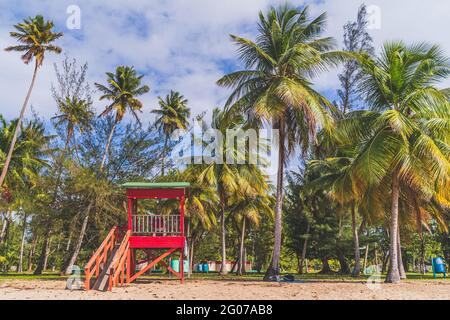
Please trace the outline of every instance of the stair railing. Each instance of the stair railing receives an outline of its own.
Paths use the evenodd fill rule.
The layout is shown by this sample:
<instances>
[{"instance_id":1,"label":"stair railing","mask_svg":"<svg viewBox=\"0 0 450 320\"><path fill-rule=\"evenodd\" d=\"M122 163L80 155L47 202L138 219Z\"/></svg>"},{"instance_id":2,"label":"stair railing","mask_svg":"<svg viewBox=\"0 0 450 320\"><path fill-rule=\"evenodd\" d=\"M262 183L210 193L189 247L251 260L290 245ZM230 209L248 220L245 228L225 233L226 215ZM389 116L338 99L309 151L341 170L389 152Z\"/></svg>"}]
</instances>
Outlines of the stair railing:
<instances>
[{"instance_id":1,"label":"stair railing","mask_svg":"<svg viewBox=\"0 0 450 320\"><path fill-rule=\"evenodd\" d=\"M110 271L109 278L108 290L111 291L113 287L119 284L123 285L129 280L130 274L129 276L130 268L130 260L129 239L131 235L131 230L128 230L125 234L122 241L120 246L115 255L115 257L112 263Z\"/></svg>"},{"instance_id":2,"label":"stair railing","mask_svg":"<svg viewBox=\"0 0 450 320\"><path fill-rule=\"evenodd\" d=\"M101 264L105 264L107 261L110 254L113 250L115 246L117 239L117 233L118 227L113 227L100 246L91 258L85 267L84 272L85 270L85 290L91 290L91 279L94 274L97 279L101 271L100 268Z\"/></svg>"}]
</instances>

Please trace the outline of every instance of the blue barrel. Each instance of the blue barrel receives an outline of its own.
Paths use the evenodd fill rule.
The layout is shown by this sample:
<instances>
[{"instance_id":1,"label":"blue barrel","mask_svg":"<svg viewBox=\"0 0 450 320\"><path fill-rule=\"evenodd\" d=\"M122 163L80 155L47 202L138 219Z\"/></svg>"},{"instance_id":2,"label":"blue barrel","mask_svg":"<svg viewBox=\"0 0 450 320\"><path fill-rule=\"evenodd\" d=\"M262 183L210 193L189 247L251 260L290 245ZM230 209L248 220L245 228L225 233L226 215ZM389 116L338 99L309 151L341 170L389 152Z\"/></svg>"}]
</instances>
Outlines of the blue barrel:
<instances>
[{"instance_id":1,"label":"blue barrel","mask_svg":"<svg viewBox=\"0 0 450 320\"><path fill-rule=\"evenodd\" d=\"M198 264L197 267L197 271L199 272L203 272L203 264Z\"/></svg>"},{"instance_id":2,"label":"blue barrel","mask_svg":"<svg viewBox=\"0 0 450 320\"><path fill-rule=\"evenodd\" d=\"M439 258L434 258L434 261L435 273L446 273L445 266L443 259L438 257Z\"/></svg>"},{"instance_id":3,"label":"blue barrel","mask_svg":"<svg viewBox=\"0 0 450 320\"><path fill-rule=\"evenodd\" d=\"M202 264L203 268L202 266L203 272L208 273L209 271L209 265L206 263Z\"/></svg>"}]
</instances>

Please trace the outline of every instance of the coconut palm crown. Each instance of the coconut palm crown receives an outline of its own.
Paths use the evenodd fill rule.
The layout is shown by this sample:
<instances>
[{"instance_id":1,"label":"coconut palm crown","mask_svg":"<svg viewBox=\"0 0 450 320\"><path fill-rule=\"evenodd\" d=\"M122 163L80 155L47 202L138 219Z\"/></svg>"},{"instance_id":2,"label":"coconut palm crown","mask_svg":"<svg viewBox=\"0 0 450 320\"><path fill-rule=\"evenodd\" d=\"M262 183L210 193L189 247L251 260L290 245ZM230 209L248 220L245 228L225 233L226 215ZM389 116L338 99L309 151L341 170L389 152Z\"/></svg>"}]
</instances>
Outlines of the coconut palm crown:
<instances>
[{"instance_id":1,"label":"coconut palm crown","mask_svg":"<svg viewBox=\"0 0 450 320\"><path fill-rule=\"evenodd\" d=\"M63 32L53 32L54 24L52 21L45 21L42 15L38 15L24 20L24 22L14 25L16 31L10 32L10 37L17 39L20 45L7 47L5 51L15 51L24 52L21 58L27 65L36 58L36 66L40 67L43 63L46 52L53 52L59 54L62 50L61 48L52 44L56 40L63 36Z\"/></svg>"}]
</instances>

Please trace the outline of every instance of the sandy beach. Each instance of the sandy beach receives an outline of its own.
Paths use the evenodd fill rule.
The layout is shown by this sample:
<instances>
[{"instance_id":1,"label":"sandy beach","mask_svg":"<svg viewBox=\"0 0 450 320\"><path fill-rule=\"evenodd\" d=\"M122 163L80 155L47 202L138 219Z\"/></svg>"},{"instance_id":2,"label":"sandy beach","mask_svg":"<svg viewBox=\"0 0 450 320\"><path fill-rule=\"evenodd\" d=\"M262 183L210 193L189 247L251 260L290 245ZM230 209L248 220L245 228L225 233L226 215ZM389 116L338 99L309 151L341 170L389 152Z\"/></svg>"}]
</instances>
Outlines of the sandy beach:
<instances>
[{"instance_id":1,"label":"sandy beach","mask_svg":"<svg viewBox=\"0 0 450 320\"><path fill-rule=\"evenodd\" d=\"M212 299L231 300L241 299L246 300L254 299L259 300L279 299L288 300L391 300L437 299L450 300L450 282L441 280L431 281L405 281L399 285L380 284L368 286L366 282L328 282L324 281L316 282L284 283L266 283L258 281L237 281L191 280L182 285L175 281L159 280L143 281L122 287L114 288L112 292L104 292L76 290L71 291L65 289L65 281L57 280L5 280L0 283L0 299L5 300L21 299L38 300L72 300L99 299L112 300L140 299L147 300L164 299L208 300Z\"/></svg>"}]
</instances>

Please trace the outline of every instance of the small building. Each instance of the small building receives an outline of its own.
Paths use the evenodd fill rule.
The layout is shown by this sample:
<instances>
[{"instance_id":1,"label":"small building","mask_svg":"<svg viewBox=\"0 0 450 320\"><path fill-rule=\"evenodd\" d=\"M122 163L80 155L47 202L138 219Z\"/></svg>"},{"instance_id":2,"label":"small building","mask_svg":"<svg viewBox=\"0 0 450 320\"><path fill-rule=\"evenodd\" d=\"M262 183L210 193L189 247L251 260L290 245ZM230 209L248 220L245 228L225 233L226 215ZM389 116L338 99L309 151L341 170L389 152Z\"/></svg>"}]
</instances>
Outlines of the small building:
<instances>
[{"instance_id":1,"label":"small building","mask_svg":"<svg viewBox=\"0 0 450 320\"><path fill-rule=\"evenodd\" d=\"M208 271L211 272L219 272L221 268L222 262L220 261L206 261L208 262L203 262L208 264ZM236 271L237 268L236 261L226 261L226 270L229 272ZM245 265L245 271L248 272L252 270L252 265L250 261L247 261ZM199 263L194 265L194 269L195 271L199 270L199 265L204 263ZM234 270L232 270L233 268L234 266Z\"/></svg>"}]
</instances>

